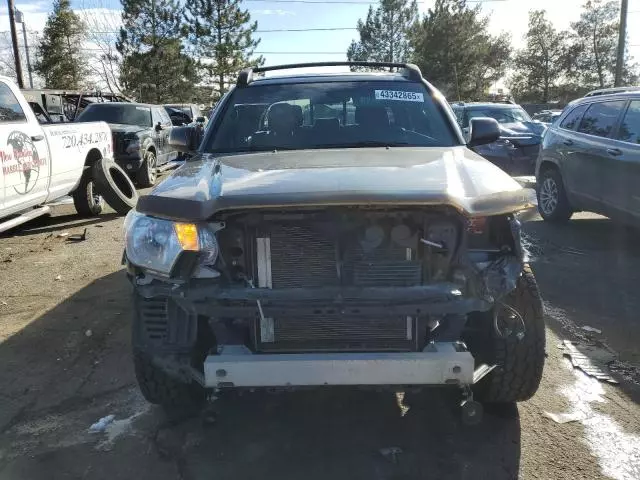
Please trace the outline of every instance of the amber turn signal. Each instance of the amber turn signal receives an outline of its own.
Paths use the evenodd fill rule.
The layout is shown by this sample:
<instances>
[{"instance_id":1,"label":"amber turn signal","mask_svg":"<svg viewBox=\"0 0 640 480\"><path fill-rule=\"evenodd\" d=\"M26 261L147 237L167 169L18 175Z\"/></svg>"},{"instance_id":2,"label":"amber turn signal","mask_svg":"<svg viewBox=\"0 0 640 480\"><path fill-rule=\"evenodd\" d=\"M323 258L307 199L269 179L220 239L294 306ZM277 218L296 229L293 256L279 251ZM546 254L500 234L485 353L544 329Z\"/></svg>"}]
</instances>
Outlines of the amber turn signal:
<instances>
[{"instance_id":1,"label":"amber turn signal","mask_svg":"<svg viewBox=\"0 0 640 480\"><path fill-rule=\"evenodd\" d=\"M199 251L198 231L195 224L185 223L175 223L174 228L179 242L183 250L192 251Z\"/></svg>"}]
</instances>

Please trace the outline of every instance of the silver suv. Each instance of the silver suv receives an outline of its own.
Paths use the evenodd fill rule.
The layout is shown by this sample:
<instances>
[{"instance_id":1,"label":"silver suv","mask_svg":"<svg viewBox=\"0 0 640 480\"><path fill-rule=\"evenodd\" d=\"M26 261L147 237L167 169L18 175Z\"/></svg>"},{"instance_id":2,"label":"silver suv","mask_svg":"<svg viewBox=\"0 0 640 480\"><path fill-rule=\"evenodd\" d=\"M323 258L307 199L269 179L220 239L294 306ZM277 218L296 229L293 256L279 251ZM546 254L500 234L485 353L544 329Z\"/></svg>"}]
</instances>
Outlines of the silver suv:
<instances>
[{"instance_id":1,"label":"silver suv","mask_svg":"<svg viewBox=\"0 0 640 480\"><path fill-rule=\"evenodd\" d=\"M552 125L546 133L536 167L538 206L541 215L545 220L559 223L568 221L575 211L588 211L598 213L625 223L640 224L640 197L639 193L640 177L640 92L627 92L608 95L585 97L570 104L565 110L561 118Z\"/></svg>"}]
</instances>

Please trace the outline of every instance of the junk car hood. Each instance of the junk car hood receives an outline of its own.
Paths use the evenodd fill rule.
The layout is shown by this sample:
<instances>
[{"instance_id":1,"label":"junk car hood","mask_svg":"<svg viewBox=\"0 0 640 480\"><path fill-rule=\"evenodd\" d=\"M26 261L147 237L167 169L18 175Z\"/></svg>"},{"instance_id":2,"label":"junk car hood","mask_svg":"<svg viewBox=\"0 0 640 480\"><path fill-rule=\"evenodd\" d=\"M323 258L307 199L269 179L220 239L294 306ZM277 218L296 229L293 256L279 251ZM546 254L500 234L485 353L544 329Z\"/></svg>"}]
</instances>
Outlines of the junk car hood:
<instances>
[{"instance_id":1,"label":"junk car hood","mask_svg":"<svg viewBox=\"0 0 640 480\"><path fill-rule=\"evenodd\" d=\"M143 213L176 220L205 221L221 211L256 208L355 205L449 205L470 216L505 214L532 207L532 191L523 188L505 172L464 147L456 147L332 149L250 153L229 155L203 154L188 161L149 194L139 199L137 210Z\"/></svg>"},{"instance_id":2,"label":"junk car hood","mask_svg":"<svg viewBox=\"0 0 640 480\"><path fill-rule=\"evenodd\" d=\"M118 124L109 124L110 129L113 133L122 134L134 134L143 131L151 129L151 127L145 127L136 125Z\"/></svg>"},{"instance_id":3,"label":"junk car hood","mask_svg":"<svg viewBox=\"0 0 640 480\"><path fill-rule=\"evenodd\" d=\"M520 144L529 144L540 143L541 139L547 128L543 123L533 122L517 122L500 124L500 136L503 138L513 139Z\"/></svg>"}]
</instances>

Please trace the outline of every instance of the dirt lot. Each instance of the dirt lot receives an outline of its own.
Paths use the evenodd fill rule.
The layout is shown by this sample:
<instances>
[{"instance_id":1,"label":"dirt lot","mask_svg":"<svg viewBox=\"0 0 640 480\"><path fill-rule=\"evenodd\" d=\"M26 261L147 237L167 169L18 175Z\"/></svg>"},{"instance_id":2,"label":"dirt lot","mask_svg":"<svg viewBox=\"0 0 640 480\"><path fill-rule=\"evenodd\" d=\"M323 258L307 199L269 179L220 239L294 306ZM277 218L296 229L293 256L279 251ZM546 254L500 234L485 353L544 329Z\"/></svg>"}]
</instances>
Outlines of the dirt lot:
<instances>
[{"instance_id":1,"label":"dirt lot","mask_svg":"<svg viewBox=\"0 0 640 480\"><path fill-rule=\"evenodd\" d=\"M555 479L640 479L640 409L635 364L640 364L637 284L640 276L640 235L597 216L581 215L566 227L552 227L534 219L526 225L533 266L546 301L548 327L547 363L542 387L535 399L502 411L488 411L482 424L472 429L460 424L455 392L438 390L406 395L346 390L334 390L272 395L255 393L233 398L222 397L211 402L217 421L194 419L175 425L168 424L160 410L145 404L135 385L129 354L130 290L119 265L122 253L122 219L109 214L90 220L76 218L70 206L56 207L54 215L0 237L0 420L0 476L1 480L77 479L273 479L425 479ZM564 338L602 343L619 353L615 376L623 381L618 387L598 382L571 368L559 346ZM91 434L88 427L107 414L116 416L105 432ZM57 235L64 232L81 233L86 227L87 241L72 244ZM572 422L559 424L546 417L545 412L574 414ZM602 330L602 335L581 330L584 325Z\"/></svg>"}]
</instances>

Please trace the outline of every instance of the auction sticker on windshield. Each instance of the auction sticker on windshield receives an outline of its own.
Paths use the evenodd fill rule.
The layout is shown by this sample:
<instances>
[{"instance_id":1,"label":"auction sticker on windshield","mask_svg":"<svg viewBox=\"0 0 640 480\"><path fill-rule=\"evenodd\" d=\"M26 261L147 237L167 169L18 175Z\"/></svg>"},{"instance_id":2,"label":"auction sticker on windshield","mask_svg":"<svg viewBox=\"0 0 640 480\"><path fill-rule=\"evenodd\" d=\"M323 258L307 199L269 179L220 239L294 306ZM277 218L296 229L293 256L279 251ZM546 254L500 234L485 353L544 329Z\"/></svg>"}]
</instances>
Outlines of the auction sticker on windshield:
<instances>
[{"instance_id":1,"label":"auction sticker on windshield","mask_svg":"<svg viewBox=\"0 0 640 480\"><path fill-rule=\"evenodd\" d=\"M407 91L385 90L375 90L375 99L378 100L407 101L412 102L424 102L423 93Z\"/></svg>"}]
</instances>

